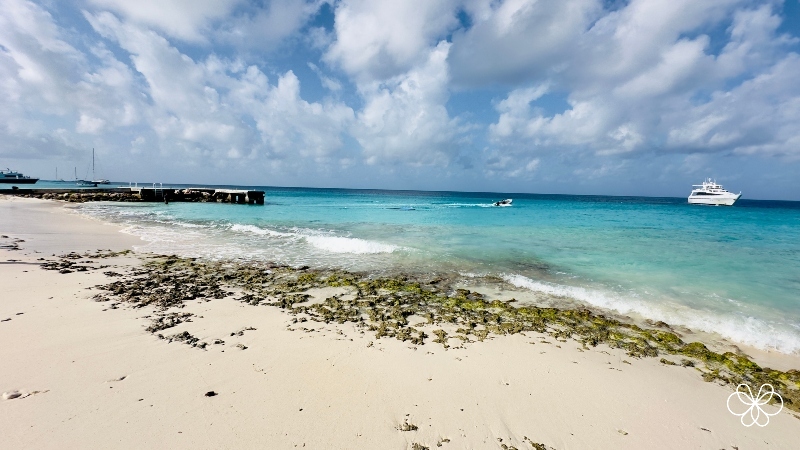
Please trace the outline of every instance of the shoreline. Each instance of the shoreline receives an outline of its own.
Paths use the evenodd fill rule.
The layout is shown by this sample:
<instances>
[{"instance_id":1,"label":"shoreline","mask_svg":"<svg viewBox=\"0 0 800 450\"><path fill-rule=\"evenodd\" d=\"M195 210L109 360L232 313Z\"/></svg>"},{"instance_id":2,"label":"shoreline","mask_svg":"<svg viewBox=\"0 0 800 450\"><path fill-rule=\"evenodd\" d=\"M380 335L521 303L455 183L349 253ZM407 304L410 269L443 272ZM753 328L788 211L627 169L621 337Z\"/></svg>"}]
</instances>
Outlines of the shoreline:
<instances>
[{"instance_id":1,"label":"shoreline","mask_svg":"<svg viewBox=\"0 0 800 450\"><path fill-rule=\"evenodd\" d=\"M769 426L755 433L724 409L731 387L703 381L697 369L664 366L656 357L633 358L630 349L613 348L600 341L595 348L568 338L556 343L548 330L522 330L510 335L487 335L481 343L474 334L462 333L472 343L455 336L455 331L414 342L414 332L407 341L374 337L381 330L349 321L346 307L327 321L312 318L334 294L340 304L355 300L354 286L335 286L330 274L306 270L304 274L316 273L311 290L274 292L272 304L288 298L290 307L306 306L300 311L245 301L247 280L236 289L217 286L234 294L215 299L207 284L178 303L140 305L119 300L137 286L129 280L150 276L141 272L142 255L117 255L76 265L107 268L64 273L35 267L53 254L128 249L136 240L114 227L63 212L57 203L43 208L38 200L14 201L16 221L60 213L59 226L53 221L24 230L9 230L10 216L0 220L4 243L21 238L20 250L0 250L3 259L17 259L14 264L0 264L3 278L15 281L9 287L18 297L0 304L0 319L13 319L0 324L0 335L9 345L0 357L10 365L0 370L1 390L26 389L27 397L0 401L0 416L13 427L11 438L20 448L45 446L47 436L63 438L67 448L85 442L118 447L153 447L156 442L134 432L152 428L165 445L210 447L300 446L321 447L331 441L333 448L410 448L414 443L431 448L532 448L531 441L555 448L651 448L756 446L765 441L779 448L790 448L800 423L789 409L773 417ZM163 270L156 273L165 286L187 286L171 268L208 263L156 257ZM113 436L89 436L97 419L91 409L111 411L117 420L103 424L131 441L112 442ZM376 287L375 298L407 292L413 281L391 286L388 279ZM87 361L71 379L72 364L62 357L48 363L46 358L60 352L79 354ZM276 266L280 287L299 277L296 269ZM461 311L474 309L481 300L472 291L459 297ZM141 408L136 396L161 398L160 407ZM153 336L159 332L166 337L195 336L189 346ZM115 296L91 287L110 284L123 279ZM74 412L78 426L58 422ZM312 296L304 302L294 301L299 291ZM173 326L148 332L145 328L160 324ZM138 299L154 294L145 290L131 297ZM223 267L210 266L209 274L222 273ZM136 395L121 403L120 392ZM98 395L87 399L80 395L87 390ZM209 421L214 423L214 436L208 436ZM0 198L4 214L10 204ZM182 416L169 415L170 408L181 412ZM416 313L404 317L414 324ZM43 372L32 362L45 363ZM212 389L220 395L205 398ZM60 314L73 320L63 324ZM64 261L86 261L83 256ZM22 430L35 423L34 432ZM205 342L205 349L190 346ZM110 301L96 301L99 294Z\"/></svg>"},{"instance_id":2,"label":"shoreline","mask_svg":"<svg viewBox=\"0 0 800 450\"><path fill-rule=\"evenodd\" d=\"M161 205L139 207L129 204L102 202L74 207L81 214L126 226L126 232L144 240L138 251L222 260L276 261L292 265L337 268L387 275L422 272L435 272L447 277L457 274L464 278L483 276L486 281L503 278L504 290L509 282L519 288L520 297L537 301L547 296L572 308L568 298L579 299L580 305L613 312L618 317L645 326L649 318L696 331L702 340L717 346L752 348L765 355L764 364L774 366L772 355L776 352L800 356L800 335L793 324L797 323L791 292L786 290L791 274L769 283L767 277L778 277L783 271L763 270L765 277L737 277L726 269L702 282L695 277L702 270L689 270L698 260L694 258L685 259L673 268L634 269L631 273L607 271L596 253L593 257L597 262L574 272L567 266L559 266L557 247L540 242L544 252L553 258L537 259L535 250L524 250L532 255L531 265L516 261L512 254L506 262L499 248L493 248L497 256L486 259L485 244L454 245L451 259L446 248L437 246L451 230L457 236L459 231L436 226L430 230L436 238L430 239L421 234L406 236L402 232L385 234L365 216L363 225L340 225L339 218L326 225L325 215L312 208L304 210L301 216L281 208L279 214L295 214L287 224L270 219L271 213L251 208L222 209L206 205L165 207ZM644 246L634 246L631 257L647 264L671 258L651 257L642 253ZM391 208L378 207L381 220L392 224L397 219ZM562 237L559 241L580 265L580 251ZM726 249L732 256L742 252L747 245L732 244ZM752 292L762 282L776 289ZM754 268L762 267L761 259L755 257ZM613 258L625 260L624 250ZM730 261L749 261L745 258L732 257ZM461 206L478 206L471 201ZM306 223L302 217L317 219ZM789 261L780 267L792 266Z\"/></svg>"}]
</instances>

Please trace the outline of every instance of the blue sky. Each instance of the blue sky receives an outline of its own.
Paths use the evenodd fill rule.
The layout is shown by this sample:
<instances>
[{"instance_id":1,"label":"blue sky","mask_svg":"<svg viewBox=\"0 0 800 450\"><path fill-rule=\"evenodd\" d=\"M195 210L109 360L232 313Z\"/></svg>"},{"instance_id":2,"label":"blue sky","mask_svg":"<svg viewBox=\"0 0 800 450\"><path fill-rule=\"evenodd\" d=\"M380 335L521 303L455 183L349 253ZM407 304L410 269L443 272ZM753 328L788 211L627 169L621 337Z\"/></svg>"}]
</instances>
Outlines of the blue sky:
<instances>
[{"instance_id":1,"label":"blue sky","mask_svg":"<svg viewBox=\"0 0 800 450\"><path fill-rule=\"evenodd\" d=\"M96 148L101 176L115 180L334 187L627 195L686 196L691 185L709 176L750 198L800 199L800 1L705 0L565 1L549 0L258 1L234 0L110 0L48 1L0 0L0 164L43 178L70 177L74 166L83 177Z\"/></svg>"}]
</instances>

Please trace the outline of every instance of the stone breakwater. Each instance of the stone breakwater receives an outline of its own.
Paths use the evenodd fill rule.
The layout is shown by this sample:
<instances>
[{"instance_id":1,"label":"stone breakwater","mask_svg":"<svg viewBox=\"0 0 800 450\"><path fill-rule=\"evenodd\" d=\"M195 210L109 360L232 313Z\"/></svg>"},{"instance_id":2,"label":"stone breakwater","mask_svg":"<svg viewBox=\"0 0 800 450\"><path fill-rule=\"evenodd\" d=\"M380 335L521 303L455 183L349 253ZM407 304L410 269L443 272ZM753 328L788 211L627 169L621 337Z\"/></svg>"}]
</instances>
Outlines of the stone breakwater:
<instances>
[{"instance_id":1,"label":"stone breakwater","mask_svg":"<svg viewBox=\"0 0 800 450\"><path fill-rule=\"evenodd\" d=\"M50 200L59 200L74 203L80 203L94 201L140 202L143 201L139 195L131 193L113 192L88 192L84 193L72 192L70 193L38 193L12 194L18 197L43 199Z\"/></svg>"},{"instance_id":2,"label":"stone breakwater","mask_svg":"<svg viewBox=\"0 0 800 450\"><path fill-rule=\"evenodd\" d=\"M127 202L190 202L219 203L241 203L264 204L264 191L226 190L220 190L204 188L188 189L171 189L167 188L161 189L145 188L133 189L119 188L111 190L55 190L51 191L41 190L21 189L2 192L3 194L26 198L31 198L51 200L57 200L74 203L80 203L98 201Z\"/></svg>"},{"instance_id":3,"label":"stone breakwater","mask_svg":"<svg viewBox=\"0 0 800 450\"><path fill-rule=\"evenodd\" d=\"M191 313L181 311L186 302L229 298L252 307L275 307L292 316L289 330L305 331L304 322L352 323L364 333L372 333L376 339L388 338L408 342L411 346L441 345L446 349L466 346L506 335L530 332L544 335L538 344L558 345L569 339L579 343L584 352L603 345L624 350L630 358L659 358L667 370L697 370L704 381L735 387L742 382L754 386L770 382L782 397L787 408L800 412L800 370L781 371L759 366L746 355L732 352L717 353L699 342L684 342L681 335L664 322L653 323L647 328L613 319L586 309L564 309L515 304L516 300L504 301L490 299L479 293L455 287L455 278L401 275L376 278L369 274L330 270L315 270L308 267L294 268L285 265L203 261L173 256L149 256L142 266L130 268L126 273L106 272L114 281L94 288L100 291L94 298L97 302L109 302L111 307L154 308L147 331L162 339L181 342L202 349L214 343L203 342L187 332L169 335L167 330L193 318ZM66 255L57 260L42 263L42 268L49 270L81 270L83 258L100 259L114 254ZM315 301L313 293L338 288L337 293Z\"/></svg>"}]
</instances>

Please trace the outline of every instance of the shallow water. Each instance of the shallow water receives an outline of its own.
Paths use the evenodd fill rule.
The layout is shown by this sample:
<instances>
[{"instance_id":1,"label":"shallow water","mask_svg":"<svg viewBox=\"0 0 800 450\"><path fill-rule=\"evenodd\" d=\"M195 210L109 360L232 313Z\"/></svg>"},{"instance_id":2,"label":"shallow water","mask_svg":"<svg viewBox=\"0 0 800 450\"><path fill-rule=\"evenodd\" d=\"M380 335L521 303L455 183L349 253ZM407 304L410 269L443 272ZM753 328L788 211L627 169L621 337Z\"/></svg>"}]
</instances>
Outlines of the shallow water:
<instances>
[{"instance_id":1,"label":"shallow water","mask_svg":"<svg viewBox=\"0 0 800 450\"><path fill-rule=\"evenodd\" d=\"M264 188L267 192L266 206L188 203L159 204L89 203L80 206L80 212L127 226L126 232L142 237L145 242L138 250L218 259L235 258L386 273L401 271L424 272L456 272L465 276L496 275L523 289L570 297L588 304L715 333L738 342L788 353L800 353L800 222L800 202L740 201L733 207L689 206L684 199L627 197L490 194ZM491 202L512 197L512 207L492 207Z\"/></svg>"}]
</instances>

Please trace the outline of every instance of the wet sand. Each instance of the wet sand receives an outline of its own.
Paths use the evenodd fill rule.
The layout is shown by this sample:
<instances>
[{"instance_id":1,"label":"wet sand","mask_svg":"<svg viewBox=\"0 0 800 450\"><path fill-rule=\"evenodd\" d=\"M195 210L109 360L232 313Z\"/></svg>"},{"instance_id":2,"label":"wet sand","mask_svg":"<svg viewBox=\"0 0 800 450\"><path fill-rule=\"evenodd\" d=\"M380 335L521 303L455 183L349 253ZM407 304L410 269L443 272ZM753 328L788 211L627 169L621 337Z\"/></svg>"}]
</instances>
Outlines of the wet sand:
<instances>
[{"instance_id":1,"label":"wet sand","mask_svg":"<svg viewBox=\"0 0 800 450\"><path fill-rule=\"evenodd\" d=\"M130 249L138 241L111 226L65 212L61 202L0 198L0 256L0 389L10 399L0 401L0 421L4 445L13 448L411 448L539 448L795 448L800 432L799 415L786 409L771 418L768 427L745 427L725 407L732 387L703 380L697 368L663 365L658 357L632 358L625 351L601 344L589 349L574 340L556 341L551 335L527 332L461 344L455 338L447 348L429 337L422 346L388 337L376 338L375 333L351 323L302 321L284 309L235 301L242 296L188 300L169 310L191 319L155 333L146 330L163 311L158 305L139 306L113 300L97 301L96 295L109 293L92 287L126 279L117 275L142 268L142 254L67 259L86 271L43 270L39 265L73 251L81 254ZM348 293L346 288L311 289L309 303L320 302L332 295ZM172 336L195 336L194 346ZM782 364L790 366L792 357L781 357Z\"/></svg>"}]
</instances>

